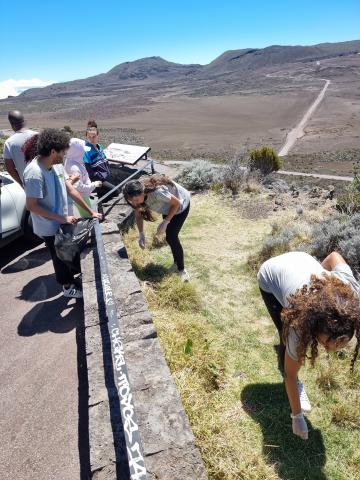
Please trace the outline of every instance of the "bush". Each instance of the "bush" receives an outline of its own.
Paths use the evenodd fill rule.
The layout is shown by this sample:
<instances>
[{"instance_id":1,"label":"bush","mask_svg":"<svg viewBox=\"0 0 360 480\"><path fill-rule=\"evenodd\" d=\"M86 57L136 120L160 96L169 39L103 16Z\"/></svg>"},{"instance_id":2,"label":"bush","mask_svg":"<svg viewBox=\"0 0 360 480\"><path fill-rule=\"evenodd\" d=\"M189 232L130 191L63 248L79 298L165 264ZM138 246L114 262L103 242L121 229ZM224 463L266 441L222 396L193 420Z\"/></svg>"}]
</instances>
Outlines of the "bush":
<instances>
[{"instance_id":1,"label":"bush","mask_svg":"<svg viewBox=\"0 0 360 480\"><path fill-rule=\"evenodd\" d=\"M69 135L73 137L74 136L74 132L70 126L68 125L64 125L63 129L61 129L69 133Z\"/></svg>"},{"instance_id":2,"label":"bush","mask_svg":"<svg viewBox=\"0 0 360 480\"><path fill-rule=\"evenodd\" d=\"M286 227L282 229L278 224L274 224L270 234L263 242L260 252L249 257L248 264L253 270L257 271L263 262L264 262L270 258L293 250L300 245L301 241L303 241L303 236L297 227Z\"/></svg>"},{"instance_id":3,"label":"bush","mask_svg":"<svg viewBox=\"0 0 360 480\"><path fill-rule=\"evenodd\" d=\"M220 173L219 168L216 167L211 163L205 160L192 160L189 164L185 166L175 180L188 189L193 190L199 190L208 189L212 185L217 183L221 183L220 177Z\"/></svg>"},{"instance_id":4,"label":"bush","mask_svg":"<svg viewBox=\"0 0 360 480\"><path fill-rule=\"evenodd\" d=\"M333 218L324 220L315 226L313 230L311 235L312 241L311 248L312 254L318 258L323 259L330 253L336 249L341 239L342 232L344 225L345 220L343 216L333 217Z\"/></svg>"},{"instance_id":5,"label":"bush","mask_svg":"<svg viewBox=\"0 0 360 480\"><path fill-rule=\"evenodd\" d=\"M325 258L328 254L335 250L339 252L343 256L354 272L359 274L360 270L360 212L351 216L344 215L333 218L326 219L314 228L312 234L312 241L311 248L312 254L321 259Z\"/></svg>"},{"instance_id":6,"label":"bush","mask_svg":"<svg viewBox=\"0 0 360 480\"><path fill-rule=\"evenodd\" d=\"M282 163L276 152L273 148L266 146L256 149L250 150L250 158L249 165L251 170L260 170L262 174L267 175L272 172L281 169Z\"/></svg>"},{"instance_id":7,"label":"bush","mask_svg":"<svg viewBox=\"0 0 360 480\"><path fill-rule=\"evenodd\" d=\"M353 186L351 186L343 193L337 197L337 202L336 207L339 211L348 215L352 215L355 213L360 212L360 192L355 190Z\"/></svg>"},{"instance_id":8,"label":"bush","mask_svg":"<svg viewBox=\"0 0 360 480\"><path fill-rule=\"evenodd\" d=\"M245 166L243 158L238 158L233 160L227 165L222 168L220 174L220 180L224 187L230 190L234 194L238 193L244 184L248 182L250 170Z\"/></svg>"}]
</instances>

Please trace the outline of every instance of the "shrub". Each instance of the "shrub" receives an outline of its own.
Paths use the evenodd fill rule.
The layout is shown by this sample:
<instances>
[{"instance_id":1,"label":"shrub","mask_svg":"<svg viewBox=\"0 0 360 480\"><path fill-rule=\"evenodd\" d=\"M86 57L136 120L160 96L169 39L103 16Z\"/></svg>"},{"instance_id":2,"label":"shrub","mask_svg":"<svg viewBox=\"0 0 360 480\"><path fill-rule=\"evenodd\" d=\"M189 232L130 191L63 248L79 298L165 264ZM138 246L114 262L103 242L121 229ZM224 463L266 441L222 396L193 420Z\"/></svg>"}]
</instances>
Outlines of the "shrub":
<instances>
[{"instance_id":1,"label":"shrub","mask_svg":"<svg viewBox=\"0 0 360 480\"><path fill-rule=\"evenodd\" d=\"M186 188L192 190L201 190L209 188L213 184L219 183L219 169L209 162L205 160L192 160L189 164L185 166L175 180L177 181Z\"/></svg>"},{"instance_id":2,"label":"shrub","mask_svg":"<svg viewBox=\"0 0 360 480\"><path fill-rule=\"evenodd\" d=\"M335 250L338 246L339 242L342 238L342 231L344 227L345 218L341 216L336 216L338 217L329 218L321 222L315 226L311 234L312 241L311 248L312 254L321 259L325 258L328 254Z\"/></svg>"},{"instance_id":3,"label":"shrub","mask_svg":"<svg viewBox=\"0 0 360 480\"><path fill-rule=\"evenodd\" d=\"M355 273L360 273L360 212L351 216L344 215L333 218L329 218L323 221L314 228L312 234L312 241L311 248L312 254L321 259L325 258L328 254L335 250L339 252L345 259Z\"/></svg>"},{"instance_id":4,"label":"shrub","mask_svg":"<svg viewBox=\"0 0 360 480\"><path fill-rule=\"evenodd\" d=\"M280 169L282 165L281 161L276 152L273 148L266 146L256 149L250 150L250 158L249 165L252 170L260 170L265 176L272 172Z\"/></svg>"},{"instance_id":5,"label":"shrub","mask_svg":"<svg viewBox=\"0 0 360 480\"><path fill-rule=\"evenodd\" d=\"M354 188L356 191L360 192L360 162L358 162L354 169L354 175L353 184Z\"/></svg>"},{"instance_id":6,"label":"shrub","mask_svg":"<svg viewBox=\"0 0 360 480\"><path fill-rule=\"evenodd\" d=\"M70 136L74 136L74 132L72 128L68 125L64 125L63 129L61 129L69 133Z\"/></svg>"},{"instance_id":7,"label":"shrub","mask_svg":"<svg viewBox=\"0 0 360 480\"><path fill-rule=\"evenodd\" d=\"M337 203L336 207L339 211L344 213L348 215L351 215L357 212L360 212L360 191L356 191L355 185L351 185L346 191L337 197Z\"/></svg>"},{"instance_id":8,"label":"shrub","mask_svg":"<svg viewBox=\"0 0 360 480\"><path fill-rule=\"evenodd\" d=\"M263 262L274 256L275 256L294 250L304 238L298 228L294 227L286 227L283 229L277 224L273 224L271 234L263 241L260 252L249 257L248 264L252 269L257 271Z\"/></svg>"},{"instance_id":9,"label":"shrub","mask_svg":"<svg viewBox=\"0 0 360 480\"><path fill-rule=\"evenodd\" d=\"M228 164L221 169L220 176L220 180L224 187L230 190L234 194L238 193L244 184L248 181L250 172L248 168L244 164L244 158L240 157L233 160Z\"/></svg>"},{"instance_id":10,"label":"shrub","mask_svg":"<svg viewBox=\"0 0 360 480\"><path fill-rule=\"evenodd\" d=\"M338 196L336 206L338 210L349 215L351 215L357 212L360 212L360 163L357 163L354 169L354 177L352 183L346 188L345 192Z\"/></svg>"}]
</instances>

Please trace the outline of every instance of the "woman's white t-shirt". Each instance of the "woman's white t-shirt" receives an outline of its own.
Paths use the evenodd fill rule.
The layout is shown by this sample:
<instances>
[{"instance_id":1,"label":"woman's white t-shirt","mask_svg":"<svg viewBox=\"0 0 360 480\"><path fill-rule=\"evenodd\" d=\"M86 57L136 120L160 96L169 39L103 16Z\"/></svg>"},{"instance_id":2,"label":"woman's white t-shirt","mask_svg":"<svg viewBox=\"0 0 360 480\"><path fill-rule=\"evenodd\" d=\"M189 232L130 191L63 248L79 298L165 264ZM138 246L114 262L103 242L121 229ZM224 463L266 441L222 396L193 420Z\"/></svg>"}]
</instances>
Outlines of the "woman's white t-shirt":
<instances>
[{"instance_id":1,"label":"woman's white t-shirt","mask_svg":"<svg viewBox=\"0 0 360 480\"><path fill-rule=\"evenodd\" d=\"M169 214L170 207L171 195L173 195L179 199L181 204L176 214L182 213L189 206L190 200L190 192L180 185L173 181L173 185L162 185L158 187L152 192L148 193L145 203L152 210L160 214L165 215Z\"/></svg>"},{"instance_id":2,"label":"woman's white t-shirt","mask_svg":"<svg viewBox=\"0 0 360 480\"><path fill-rule=\"evenodd\" d=\"M289 295L294 294L297 290L310 283L312 274L321 277L324 273L335 276L345 283L350 283L355 293L360 293L360 285L356 280L348 264L337 264L331 272L323 268L321 264L312 256L304 252L289 252L270 259L263 263L259 271L257 276L260 288L265 292L272 293L284 308L289 307L288 299ZM294 329L290 328L289 337L286 345L289 356L297 361L296 347L297 349L297 337Z\"/></svg>"}]
</instances>

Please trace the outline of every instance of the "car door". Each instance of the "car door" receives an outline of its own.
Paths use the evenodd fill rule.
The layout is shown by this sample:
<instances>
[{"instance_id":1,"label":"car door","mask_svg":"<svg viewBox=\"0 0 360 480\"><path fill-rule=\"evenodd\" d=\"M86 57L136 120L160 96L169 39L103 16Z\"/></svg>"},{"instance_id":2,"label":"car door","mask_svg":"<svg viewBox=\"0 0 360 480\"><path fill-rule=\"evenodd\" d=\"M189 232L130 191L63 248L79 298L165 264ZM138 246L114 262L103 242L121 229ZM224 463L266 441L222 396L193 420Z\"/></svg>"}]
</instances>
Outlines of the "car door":
<instances>
[{"instance_id":1,"label":"car door","mask_svg":"<svg viewBox=\"0 0 360 480\"><path fill-rule=\"evenodd\" d=\"M19 220L19 217L15 202L12 193L14 181L9 177L4 175L0 175L1 186L0 189L0 238L5 238L21 229L21 220Z\"/></svg>"}]
</instances>

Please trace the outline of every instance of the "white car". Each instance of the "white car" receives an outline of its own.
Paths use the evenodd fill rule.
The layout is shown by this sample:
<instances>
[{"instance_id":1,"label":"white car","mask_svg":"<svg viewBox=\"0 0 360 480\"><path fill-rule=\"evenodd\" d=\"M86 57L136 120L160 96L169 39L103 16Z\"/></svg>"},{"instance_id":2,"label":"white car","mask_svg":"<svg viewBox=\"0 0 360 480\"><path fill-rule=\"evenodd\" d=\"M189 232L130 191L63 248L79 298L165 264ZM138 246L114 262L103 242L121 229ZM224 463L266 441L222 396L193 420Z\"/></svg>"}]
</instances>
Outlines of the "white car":
<instances>
[{"instance_id":1,"label":"white car","mask_svg":"<svg viewBox=\"0 0 360 480\"><path fill-rule=\"evenodd\" d=\"M19 236L25 235L29 239L34 239L35 237L32 231L31 217L26 209L26 197L23 188L6 172L0 172L0 247L4 246Z\"/></svg>"}]
</instances>

